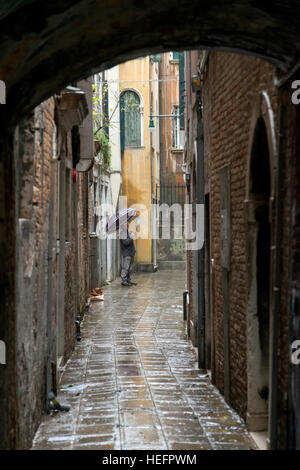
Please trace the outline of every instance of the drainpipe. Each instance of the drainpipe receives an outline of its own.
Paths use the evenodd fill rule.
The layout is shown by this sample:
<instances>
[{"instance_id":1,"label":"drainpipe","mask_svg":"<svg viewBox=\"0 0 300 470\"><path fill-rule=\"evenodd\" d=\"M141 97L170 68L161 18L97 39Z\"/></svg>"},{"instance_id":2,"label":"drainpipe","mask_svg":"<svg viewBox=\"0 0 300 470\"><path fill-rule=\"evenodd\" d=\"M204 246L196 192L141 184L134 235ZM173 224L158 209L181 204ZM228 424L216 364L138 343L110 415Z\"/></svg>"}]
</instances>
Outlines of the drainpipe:
<instances>
[{"instance_id":1,"label":"drainpipe","mask_svg":"<svg viewBox=\"0 0 300 470\"><path fill-rule=\"evenodd\" d=\"M187 304L188 292L186 289L183 293L183 320L186 321L187 319Z\"/></svg>"},{"instance_id":2,"label":"drainpipe","mask_svg":"<svg viewBox=\"0 0 300 470\"><path fill-rule=\"evenodd\" d=\"M53 382L53 361L56 361L56 353L53 349L53 330L52 326L53 306L53 262L54 264L53 254L54 221L54 194L55 188L54 184L57 171L57 164L56 149L53 151L51 165L51 182L52 182L50 191L49 212L48 246L47 250L48 266L47 291L47 351L46 382L46 409L49 411L48 405L49 403L47 398L49 393L56 388ZM56 139L56 128L54 128L54 139ZM54 144L55 146L55 140L53 140Z\"/></svg>"},{"instance_id":3,"label":"drainpipe","mask_svg":"<svg viewBox=\"0 0 300 470\"><path fill-rule=\"evenodd\" d=\"M161 190L162 181L163 163L162 155L163 153L163 145L162 141L163 137L162 132L162 126L160 122L159 129L159 138L160 158L160 169L159 174L160 172L160 177L159 181L160 189ZM161 114L162 110L162 62L159 62L159 109L159 113L157 114ZM162 56L162 60L164 60L163 58Z\"/></svg>"},{"instance_id":4,"label":"drainpipe","mask_svg":"<svg viewBox=\"0 0 300 470\"><path fill-rule=\"evenodd\" d=\"M204 243L202 248L198 250L197 258L198 262L198 321L197 335L198 337L198 365L199 369L205 369L205 333L204 329L205 321L204 287ZM197 204L204 204L205 193L204 188L204 151L203 128L200 91L198 91L197 94Z\"/></svg>"},{"instance_id":5,"label":"drainpipe","mask_svg":"<svg viewBox=\"0 0 300 470\"><path fill-rule=\"evenodd\" d=\"M283 134L284 112L282 105L279 110L279 139L277 163L276 205L276 216L275 239L276 252L275 265L275 272L273 290L273 294L274 298L273 305L272 326L271 330L272 334L270 339L271 343L270 385L269 416L269 446L271 450L276 450L278 446L278 409L279 405L278 400L278 353L279 331L280 304L281 266L282 227L282 196L283 174Z\"/></svg>"},{"instance_id":6,"label":"drainpipe","mask_svg":"<svg viewBox=\"0 0 300 470\"><path fill-rule=\"evenodd\" d=\"M79 253L78 228L78 203L77 182L77 178L76 169L73 168L73 205L74 227L75 253L75 296L74 300L75 314L75 326L76 338L79 342L81 338L80 335L80 321L79 302Z\"/></svg>"},{"instance_id":7,"label":"drainpipe","mask_svg":"<svg viewBox=\"0 0 300 470\"><path fill-rule=\"evenodd\" d=\"M152 67L150 55L148 58L148 69L149 89L149 96L148 94L150 112L151 116L153 114L153 110L154 104L153 106L153 101L151 101L152 88L151 75L151 65ZM154 138L152 132L150 132L150 180L151 200L152 202L153 186L152 175L153 171L152 164L152 149L154 146L153 142Z\"/></svg>"},{"instance_id":8,"label":"drainpipe","mask_svg":"<svg viewBox=\"0 0 300 470\"><path fill-rule=\"evenodd\" d=\"M150 150L149 154L150 158L150 192L151 190L150 204L152 204L153 200L153 156L154 152L152 150L154 147L154 137L152 133L150 133ZM153 109L154 105L151 99L152 88L151 83L152 85L151 78L151 68L152 66L151 59L149 56L148 61L148 66L149 88L149 98L150 110L150 114L153 114ZM154 254L154 243L155 243L152 236L151 237L151 257L152 271L154 271L154 267L156 264L156 262ZM152 223L152 212L150 209L150 227Z\"/></svg>"},{"instance_id":9,"label":"drainpipe","mask_svg":"<svg viewBox=\"0 0 300 470\"><path fill-rule=\"evenodd\" d=\"M167 180L167 186L169 183L169 159L168 138L168 122L167 118L164 119L165 123L165 162L166 164L165 173ZM166 79L167 75L167 71L166 56L164 58L164 82L160 82L160 83L164 83L164 114L167 114L167 108L168 110L167 103L167 89L168 91Z\"/></svg>"}]
</instances>

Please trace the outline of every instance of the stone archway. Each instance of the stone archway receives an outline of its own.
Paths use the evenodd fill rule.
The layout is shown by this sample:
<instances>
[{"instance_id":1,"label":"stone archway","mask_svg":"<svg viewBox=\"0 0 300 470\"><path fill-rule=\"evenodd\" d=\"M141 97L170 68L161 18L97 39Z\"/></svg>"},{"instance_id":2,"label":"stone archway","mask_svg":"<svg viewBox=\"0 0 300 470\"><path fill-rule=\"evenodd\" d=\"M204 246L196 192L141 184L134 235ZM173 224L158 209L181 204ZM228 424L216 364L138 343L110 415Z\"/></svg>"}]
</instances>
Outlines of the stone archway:
<instances>
[{"instance_id":1,"label":"stone archway","mask_svg":"<svg viewBox=\"0 0 300 470\"><path fill-rule=\"evenodd\" d=\"M259 95L254 107L252 118L251 135L248 158L247 191L246 206L248 286L247 313L247 337L248 359L247 368L248 390L247 423L250 431L268 431L269 392L270 324L271 297L270 290L272 273L271 268L271 255L272 221L270 215L273 201L274 183L274 162L276 150L275 144L273 115L268 96L265 92Z\"/></svg>"},{"instance_id":2,"label":"stone archway","mask_svg":"<svg viewBox=\"0 0 300 470\"><path fill-rule=\"evenodd\" d=\"M285 71L294 65L299 58L300 30L300 5L297 1L278 0L276 4L251 0L213 0L209 2L189 0L179 3L175 0L145 0L141 2L129 0L125 3L101 0L71 0L44 2L36 0L18 0L1 5L0 16L0 80L5 82L7 93L6 106L0 106L0 154L1 206L0 235L1 243L1 263L3 271L0 281L2 296L1 301L2 311L6 313L2 326L4 340L13 344L15 332L14 302L15 276L15 218L13 147L12 139L14 126L38 104L58 91L65 85L124 61L153 52L202 48L224 50L255 55L270 61ZM0 379L0 389L6 415L0 427L0 434L13 448L15 437L6 430L14 427L16 418L14 409L7 406L8 395L14 403L15 386L14 351L13 345L8 355L11 360L8 368Z\"/></svg>"},{"instance_id":3,"label":"stone archway","mask_svg":"<svg viewBox=\"0 0 300 470\"><path fill-rule=\"evenodd\" d=\"M6 83L8 120L15 123L37 105L69 83L91 75L97 71L104 70L123 61L156 52L202 48L247 53L270 61L283 70L289 69L299 58L300 28L300 5L297 1L278 0L276 4L249 0L214 0L210 2L187 0L179 3L175 0L153 0L118 2L103 0L71 0L44 2L36 0L23 0L2 4L0 14L0 79Z\"/></svg>"}]
</instances>

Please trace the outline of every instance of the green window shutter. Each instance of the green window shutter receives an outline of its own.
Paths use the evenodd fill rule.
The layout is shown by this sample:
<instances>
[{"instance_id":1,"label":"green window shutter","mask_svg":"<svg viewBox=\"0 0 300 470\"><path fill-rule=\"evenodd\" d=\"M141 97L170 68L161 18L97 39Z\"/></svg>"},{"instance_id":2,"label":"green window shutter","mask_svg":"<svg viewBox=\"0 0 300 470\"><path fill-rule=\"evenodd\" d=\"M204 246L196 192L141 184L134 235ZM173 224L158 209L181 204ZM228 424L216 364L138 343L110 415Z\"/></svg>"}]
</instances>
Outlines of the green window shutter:
<instances>
[{"instance_id":1,"label":"green window shutter","mask_svg":"<svg viewBox=\"0 0 300 470\"><path fill-rule=\"evenodd\" d=\"M124 150L125 146L125 141L124 122L124 94L122 94L120 98L120 135L121 151Z\"/></svg>"},{"instance_id":2,"label":"green window shutter","mask_svg":"<svg viewBox=\"0 0 300 470\"><path fill-rule=\"evenodd\" d=\"M174 51L172 52L173 56L172 60L179 60L179 54L181 54L177 51Z\"/></svg>"},{"instance_id":3,"label":"green window shutter","mask_svg":"<svg viewBox=\"0 0 300 470\"><path fill-rule=\"evenodd\" d=\"M137 147L141 145L141 129L140 106L140 100L137 94L131 91L127 91L122 94L120 102L121 106L120 112L121 138L121 148L123 149L126 147Z\"/></svg>"}]
</instances>

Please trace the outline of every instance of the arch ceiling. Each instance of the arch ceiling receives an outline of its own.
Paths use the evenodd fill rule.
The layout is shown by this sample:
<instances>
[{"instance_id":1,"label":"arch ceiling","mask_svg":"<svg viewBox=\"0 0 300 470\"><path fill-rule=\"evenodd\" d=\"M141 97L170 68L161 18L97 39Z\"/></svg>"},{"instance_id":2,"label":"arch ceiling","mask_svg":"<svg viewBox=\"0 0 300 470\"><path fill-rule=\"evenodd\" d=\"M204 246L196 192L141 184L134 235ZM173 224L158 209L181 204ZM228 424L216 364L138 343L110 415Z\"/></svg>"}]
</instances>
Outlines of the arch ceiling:
<instances>
[{"instance_id":1,"label":"arch ceiling","mask_svg":"<svg viewBox=\"0 0 300 470\"><path fill-rule=\"evenodd\" d=\"M15 121L44 99L56 92L64 85L126 60L153 52L172 50L201 48L227 50L246 53L267 59L283 70L287 69L299 59L300 41L300 2L296 0L183 0L63 0L40 1L33 0L0 0L0 78L6 82L7 92L7 111L11 122Z\"/></svg>"}]
</instances>

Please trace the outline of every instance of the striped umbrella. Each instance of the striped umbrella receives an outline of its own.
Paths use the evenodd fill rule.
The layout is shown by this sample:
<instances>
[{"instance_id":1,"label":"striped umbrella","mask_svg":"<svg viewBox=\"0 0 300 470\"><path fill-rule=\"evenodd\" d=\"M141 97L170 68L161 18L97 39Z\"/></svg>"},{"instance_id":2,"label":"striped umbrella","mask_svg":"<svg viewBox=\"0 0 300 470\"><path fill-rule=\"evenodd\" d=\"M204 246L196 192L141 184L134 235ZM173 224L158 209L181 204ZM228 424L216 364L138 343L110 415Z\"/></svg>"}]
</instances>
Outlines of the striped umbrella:
<instances>
[{"instance_id":1,"label":"striped umbrella","mask_svg":"<svg viewBox=\"0 0 300 470\"><path fill-rule=\"evenodd\" d=\"M137 215L137 211L135 209L131 208L124 208L119 211L112 216L110 218L106 226L106 230L108 234L110 234L124 226L129 222L134 219Z\"/></svg>"}]
</instances>

